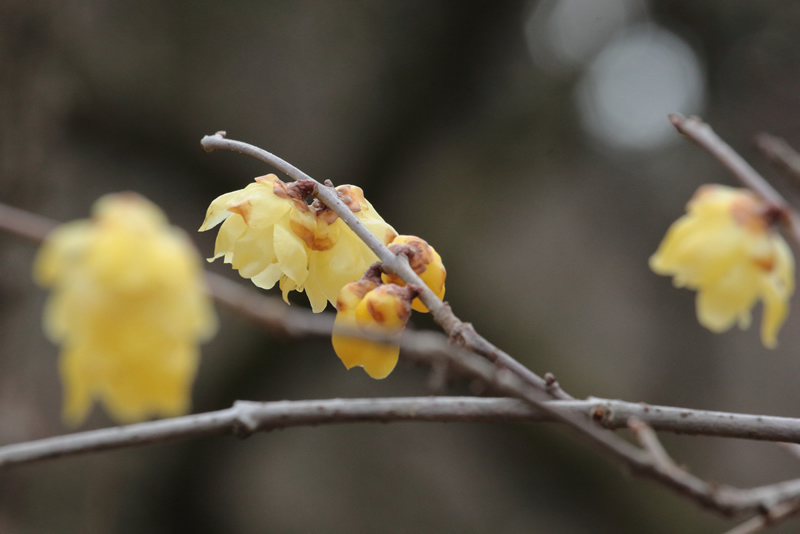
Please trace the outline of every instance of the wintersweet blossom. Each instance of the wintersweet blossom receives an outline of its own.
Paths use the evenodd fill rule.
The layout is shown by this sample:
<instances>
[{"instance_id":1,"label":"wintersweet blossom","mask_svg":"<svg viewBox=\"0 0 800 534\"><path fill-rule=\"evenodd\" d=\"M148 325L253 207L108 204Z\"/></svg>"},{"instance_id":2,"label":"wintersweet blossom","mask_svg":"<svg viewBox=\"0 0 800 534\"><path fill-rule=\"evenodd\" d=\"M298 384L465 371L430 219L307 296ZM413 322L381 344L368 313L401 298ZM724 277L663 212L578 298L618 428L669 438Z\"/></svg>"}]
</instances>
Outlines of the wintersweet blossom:
<instances>
[{"instance_id":1,"label":"wintersweet blossom","mask_svg":"<svg viewBox=\"0 0 800 534\"><path fill-rule=\"evenodd\" d=\"M104 196L94 204L93 218L64 224L50 234L37 255L33 274L39 284L52 290L44 312L44 327L49 339L61 345L60 372L64 390L63 418L68 424L77 425L84 421L95 399L100 400L115 420L125 423L143 420L151 416L174 416L186 413L190 405L190 390L198 365L198 341L208 339L216 330L216 318L204 285L198 254L185 234L171 226L158 207L133 192Z\"/></svg>"},{"instance_id":2,"label":"wintersweet blossom","mask_svg":"<svg viewBox=\"0 0 800 534\"><path fill-rule=\"evenodd\" d=\"M314 312L321 312L329 302L336 304L341 288L360 277L377 258L373 253L337 215L317 201L307 204L315 185L311 181L300 181L286 184L272 174L260 177L243 189L222 195L212 202L200 231L207 230L222 222L215 245L214 259L221 257L242 275L259 287L269 289L278 283L288 304L288 293L293 290L306 292ZM365 198L361 189L355 186L346 185L337 187L338 194L365 226L386 245L398 234L380 216Z\"/></svg>"},{"instance_id":3,"label":"wintersweet blossom","mask_svg":"<svg viewBox=\"0 0 800 534\"><path fill-rule=\"evenodd\" d=\"M337 301L337 310L332 339L334 350L348 370L360 365L372 379L382 379L389 375L396 365L399 354L399 346L397 341L411 314L411 300L418 295L418 291L407 288L402 288L394 284L381 284L379 279L372 278L368 275L358 281L350 283L343 287ZM380 341L354 336L348 334L359 331L382 338L387 341Z\"/></svg>"},{"instance_id":4,"label":"wintersweet blossom","mask_svg":"<svg viewBox=\"0 0 800 534\"><path fill-rule=\"evenodd\" d=\"M794 260L790 248L773 226L775 216L764 202L749 190L732 188L719 185L705 185L698 190L687 205L687 214L673 223L655 254L650 259L650 268L658 274L671 275L676 286L697 290L696 306L699 323L714 332L724 332L737 322L742 329L748 328L751 321L751 309L759 298L763 303L761 338L765 347L774 348L777 344L777 334L788 313L789 300L794 290Z\"/></svg>"},{"instance_id":5,"label":"wintersweet blossom","mask_svg":"<svg viewBox=\"0 0 800 534\"><path fill-rule=\"evenodd\" d=\"M422 280L439 298L443 299L445 292L446 271L439 253L424 240L415 236L399 235L391 243L388 248L396 254L403 253L408 256L410 266ZM393 283L402 287L406 284L399 276L392 274L382 274L383 282ZM428 312L427 308L417 297L412 304L412 308L417 311Z\"/></svg>"}]
</instances>

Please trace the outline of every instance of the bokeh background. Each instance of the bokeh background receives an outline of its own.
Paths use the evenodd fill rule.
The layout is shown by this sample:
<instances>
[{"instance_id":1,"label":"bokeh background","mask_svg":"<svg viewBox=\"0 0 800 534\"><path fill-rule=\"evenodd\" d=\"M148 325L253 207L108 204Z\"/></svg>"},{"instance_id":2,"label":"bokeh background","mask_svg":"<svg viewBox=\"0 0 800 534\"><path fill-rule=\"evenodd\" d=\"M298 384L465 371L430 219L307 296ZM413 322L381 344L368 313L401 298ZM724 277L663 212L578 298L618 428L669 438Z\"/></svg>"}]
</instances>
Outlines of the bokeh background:
<instances>
[{"instance_id":1,"label":"bokeh background","mask_svg":"<svg viewBox=\"0 0 800 534\"><path fill-rule=\"evenodd\" d=\"M86 216L98 195L135 189L164 208L173 222L191 232L203 256L211 255L214 236L195 234L210 200L271 170L244 155L201 152L198 139L218 130L273 151L320 180L360 185L381 214L401 232L423 236L441 252L449 272L447 299L463 319L540 374L551 370L571 393L711 409L800 416L800 313L790 316L775 352L761 347L756 330L713 335L696 324L692 294L649 272L646 261L696 188L703 183L733 183L721 166L670 128L667 113L702 114L735 148L772 177L752 146L752 135L766 130L800 144L800 5L790 0L768 2L675 0L411 1L227 1L0 0L0 201L65 221ZM647 481L634 479L564 429L544 425L400 424L296 429L253 436L244 442L225 436L48 462L0 473L0 533L322 532L693 533L721 531L730 525ZM236 399L266 400L427 394L425 370L402 364L386 381L373 382L360 370L346 372L325 340L292 341L271 335L220 309L221 331L203 350L203 361L194 391L194 412L226 408ZM30 281L35 244L0 234L0 444L62 434L56 349L41 334L40 315L46 294ZM800 476L800 464L771 444L709 438L663 436L674 457L709 479L747 487ZM97 408L85 428L107 427L113 423ZM237 274L218 262L209 268L238 280ZM418 329L432 326L425 318L415 317ZM774 531L795 532L796 523Z\"/></svg>"}]
</instances>

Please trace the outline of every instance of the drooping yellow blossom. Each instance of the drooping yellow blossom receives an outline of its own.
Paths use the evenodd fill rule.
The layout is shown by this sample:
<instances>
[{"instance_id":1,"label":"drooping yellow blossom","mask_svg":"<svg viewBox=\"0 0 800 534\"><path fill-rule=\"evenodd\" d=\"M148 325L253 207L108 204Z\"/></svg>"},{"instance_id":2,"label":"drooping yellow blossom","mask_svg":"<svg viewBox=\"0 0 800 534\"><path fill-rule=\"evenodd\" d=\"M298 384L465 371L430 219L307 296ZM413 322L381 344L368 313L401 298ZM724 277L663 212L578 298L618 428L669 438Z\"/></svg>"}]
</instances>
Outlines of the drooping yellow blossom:
<instances>
[{"instance_id":1,"label":"drooping yellow blossom","mask_svg":"<svg viewBox=\"0 0 800 534\"><path fill-rule=\"evenodd\" d=\"M414 236L400 235L395 238L388 247L393 253L404 253L408 256L410 266L423 281L439 298L443 299L445 291L446 270L438 253L424 240ZM392 274L382 274L384 282L397 284L402 287L406 283L399 277ZM415 311L428 312L427 308L418 298L413 301L412 306Z\"/></svg>"},{"instance_id":2,"label":"drooping yellow blossom","mask_svg":"<svg viewBox=\"0 0 800 534\"><path fill-rule=\"evenodd\" d=\"M751 309L759 298L763 301L763 315L760 338L766 347L773 348L777 345L777 334L788 313L788 302L794 290L794 261L792 253L786 242L772 226L773 218L764 202L750 191L717 185L705 185L698 190L687 205L687 214L673 223L655 254L650 259L650 268L658 274L674 276L674 285L697 290L696 306L698 321L713 332L724 332L737 322L741 328L746 329L751 321Z\"/></svg>"},{"instance_id":3,"label":"drooping yellow blossom","mask_svg":"<svg viewBox=\"0 0 800 534\"><path fill-rule=\"evenodd\" d=\"M170 226L160 209L136 193L122 193L103 197L94 204L93 218L64 224L49 235L36 258L34 276L39 285L53 289L44 313L44 326L49 339L61 345L60 372L64 390L63 419L73 426L85 421L94 399L100 400L114 419L121 423L140 421L152 416L174 416L186 413L190 405L190 390L198 364L198 341L208 339L216 330L216 317L205 289L198 255L188 238L181 230Z\"/></svg>"},{"instance_id":4,"label":"drooping yellow blossom","mask_svg":"<svg viewBox=\"0 0 800 534\"><path fill-rule=\"evenodd\" d=\"M377 285L375 280L366 277L342 287L337 303L337 314L334 326L332 340L335 351L348 370L359 365L374 379L382 379L389 375L396 365L399 354L399 345L391 340L396 339L404 328L411 314L410 301L419 293L393 284ZM359 331L389 339L388 343L347 335L354 331Z\"/></svg>"},{"instance_id":5,"label":"drooping yellow blossom","mask_svg":"<svg viewBox=\"0 0 800 534\"><path fill-rule=\"evenodd\" d=\"M329 301L335 305L342 286L358 279L378 257L330 210L318 202L309 205L306 201L313 191L313 183L302 181L286 184L272 174L258 178L244 189L222 195L212 202L200 231L207 230L222 222L216 242L214 259L221 257L257 286L269 289L279 282L285 301L290 290L305 291L315 312L323 311ZM398 234L380 216L365 198L361 189L355 186L344 185L337 188L339 195L367 228L386 245Z\"/></svg>"}]
</instances>

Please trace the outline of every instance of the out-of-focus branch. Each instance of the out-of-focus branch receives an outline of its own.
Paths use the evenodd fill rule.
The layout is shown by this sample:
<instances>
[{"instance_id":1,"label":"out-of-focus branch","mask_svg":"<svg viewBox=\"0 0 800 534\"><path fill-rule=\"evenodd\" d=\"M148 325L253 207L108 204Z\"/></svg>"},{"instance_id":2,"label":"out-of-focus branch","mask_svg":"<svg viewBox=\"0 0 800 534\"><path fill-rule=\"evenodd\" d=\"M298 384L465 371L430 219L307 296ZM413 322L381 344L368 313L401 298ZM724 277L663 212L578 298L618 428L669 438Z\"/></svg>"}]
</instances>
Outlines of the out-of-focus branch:
<instances>
[{"instance_id":1,"label":"out-of-focus branch","mask_svg":"<svg viewBox=\"0 0 800 534\"><path fill-rule=\"evenodd\" d=\"M795 242L800 246L800 216L779 192L748 163L724 141L717 135L709 125L697 117L692 116L688 118L676 113L668 116L671 122L679 132L698 144L712 155L726 168L745 186L751 189L770 205L771 210L778 214L780 220L784 223Z\"/></svg>"},{"instance_id":2,"label":"out-of-focus branch","mask_svg":"<svg viewBox=\"0 0 800 534\"><path fill-rule=\"evenodd\" d=\"M794 177L796 179L800 179L800 155L782 138L765 133L761 133L756 136L755 140L756 146L764 157L770 162Z\"/></svg>"},{"instance_id":3,"label":"out-of-focus branch","mask_svg":"<svg viewBox=\"0 0 800 534\"><path fill-rule=\"evenodd\" d=\"M48 233L60 224L56 221L6 204L0 203L0 231L19 236L33 241L40 242L44 240Z\"/></svg>"},{"instance_id":4,"label":"out-of-focus branch","mask_svg":"<svg viewBox=\"0 0 800 534\"><path fill-rule=\"evenodd\" d=\"M201 145L205 151L209 152L220 149L230 150L256 157L280 170L295 180L309 180L315 183L314 194L319 200L334 211L378 257L388 271L396 273L408 284L412 284L422 288L421 300L427 306L435 320L440 325L450 338L460 345L485 357L500 366L507 368L538 389L555 398L566 399L572 398L556 385L539 376L477 333L471 324L461 321L452 311L449 305L443 302L430 290L409 265L405 255L395 255L362 224L349 208L339 197L334 188L320 183L292 165L272 153L243 142L227 139L224 132L218 132L214 135L202 137Z\"/></svg>"},{"instance_id":5,"label":"out-of-focus branch","mask_svg":"<svg viewBox=\"0 0 800 534\"><path fill-rule=\"evenodd\" d=\"M765 200L781 210L788 209L787 201L748 163L714 132L711 126L698 117L693 116L685 117L676 113L669 115L669 119L679 132L698 144L712 155L725 167L732 172L741 183L755 192Z\"/></svg>"},{"instance_id":6,"label":"out-of-focus branch","mask_svg":"<svg viewBox=\"0 0 800 534\"><path fill-rule=\"evenodd\" d=\"M800 501L793 501L780 504L769 509L768 513L763 513L753 517L752 518L728 531L724 534L754 534L776 525L776 524L793 516L800 512Z\"/></svg>"}]
</instances>

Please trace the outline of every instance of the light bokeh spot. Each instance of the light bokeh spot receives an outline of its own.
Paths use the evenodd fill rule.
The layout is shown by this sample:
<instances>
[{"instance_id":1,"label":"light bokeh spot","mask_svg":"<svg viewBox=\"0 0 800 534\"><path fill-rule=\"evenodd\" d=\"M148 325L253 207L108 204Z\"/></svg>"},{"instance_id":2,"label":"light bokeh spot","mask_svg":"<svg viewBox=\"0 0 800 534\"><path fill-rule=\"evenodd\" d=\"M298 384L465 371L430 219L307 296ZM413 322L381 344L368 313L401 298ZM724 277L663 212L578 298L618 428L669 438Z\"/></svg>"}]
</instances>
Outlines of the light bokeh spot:
<instances>
[{"instance_id":1,"label":"light bokeh spot","mask_svg":"<svg viewBox=\"0 0 800 534\"><path fill-rule=\"evenodd\" d=\"M584 74L576 89L576 97L582 125L591 136L609 147L625 150L638 149L656 149L679 139L667 118L669 113L695 114L701 112L704 99L705 81L699 58L686 42L671 32L650 24L645 24L631 28L609 44L596 58Z\"/></svg>"}]
</instances>

